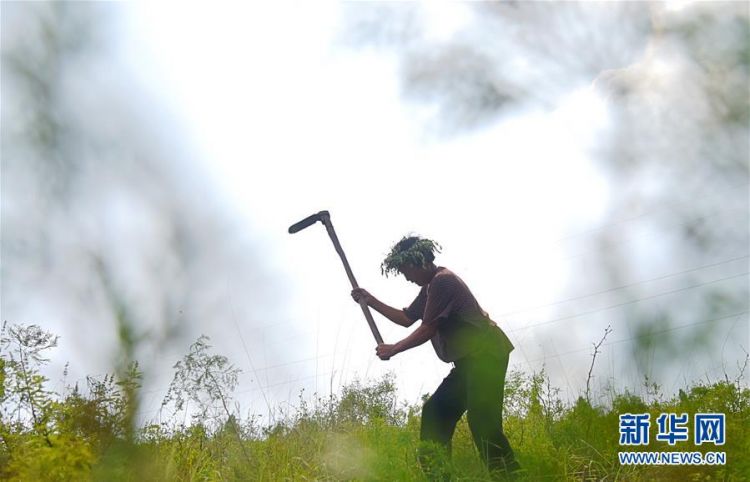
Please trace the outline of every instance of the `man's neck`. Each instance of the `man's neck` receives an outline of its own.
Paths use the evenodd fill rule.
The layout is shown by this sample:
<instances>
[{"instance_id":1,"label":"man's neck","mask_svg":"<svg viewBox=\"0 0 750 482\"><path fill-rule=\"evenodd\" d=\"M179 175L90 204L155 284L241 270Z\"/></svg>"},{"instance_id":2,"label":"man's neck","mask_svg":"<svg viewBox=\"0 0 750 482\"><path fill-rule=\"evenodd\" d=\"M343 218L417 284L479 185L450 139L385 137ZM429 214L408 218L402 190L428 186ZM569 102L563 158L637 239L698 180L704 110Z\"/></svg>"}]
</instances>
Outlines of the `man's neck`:
<instances>
[{"instance_id":1,"label":"man's neck","mask_svg":"<svg viewBox=\"0 0 750 482\"><path fill-rule=\"evenodd\" d=\"M438 272L440 268L436 266L434 264L429 267L429 278L427 282L427 284L429 284Z\"/></svg>"}]
</instances>

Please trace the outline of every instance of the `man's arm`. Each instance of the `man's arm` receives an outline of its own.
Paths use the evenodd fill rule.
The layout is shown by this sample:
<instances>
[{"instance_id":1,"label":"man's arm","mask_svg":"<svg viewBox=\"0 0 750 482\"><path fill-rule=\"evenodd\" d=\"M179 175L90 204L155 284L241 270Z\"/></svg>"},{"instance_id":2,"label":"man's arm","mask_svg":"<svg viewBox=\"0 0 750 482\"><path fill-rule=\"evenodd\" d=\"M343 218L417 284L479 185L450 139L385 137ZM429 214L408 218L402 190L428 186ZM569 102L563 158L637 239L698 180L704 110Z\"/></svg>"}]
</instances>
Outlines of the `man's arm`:
<instances>
[{"instance_id":1,"label":"man's arm","mask_svg":"<svg viewBox=\"0 0 750 482\"><path fill-rule=\"evenodd\" d=\"M428 293L424 313L423 323L411 334L404 339L393 345L382 344L377 347L376 353L380 358L385 360L399 353L422 344L434 336L437 331L439 323L447 318L451 312L454 303L456 286L455 280L445 277L440 277L432 281Z\"/></svg>"},{"instance_id":2,"label":"man's arm","mask_svg":"<svg viewBox=\"0 0 750 482\"><path fill-rule=\"evenodd\" d=\"M402 352L420 345L431 339L435 334L437 330L437 323L427 323L423 322L417 329L408 336L394 345L395 354Z\"/></svg>"},{"instance_id":3,"label":"man's arm","mask_svg":"<svg viewBox=\"0 0 750 482\"><path fill-rule=\"evenodd\" d=\"M402 309L398 309L385 304L373 297L370 306L387 318L395 323L405 327L409 327L416 322L415 320L411 320Z\"/></svg>"},{"instance_id":4,"label":"man's arm","mask_svg":"<svg viewBox=\"0 0 750 482\"><path fill-rule=\"evenodd\" d=\"M378 345L376 349L376 354L382 359L386 360L399 353L423 344L434 336L437 330L437 323L423 323L418 328L407 337L393 345L385 344Z\"/></svg>"},{"instance_id":5,"label":"man's arm","mask_svg":"<svg viewBox=\"0 0 750 482\"><path fill-rule=\"evenodd\" d=\"M409 327L416 321L409 318L403 310L392 307L382 302L365 290L361 288L357 288L352 291L352 296L357 303L361 297L365 298L367 305L371 307L391 321L401 326Z\"/></svg>"}]
</instances>

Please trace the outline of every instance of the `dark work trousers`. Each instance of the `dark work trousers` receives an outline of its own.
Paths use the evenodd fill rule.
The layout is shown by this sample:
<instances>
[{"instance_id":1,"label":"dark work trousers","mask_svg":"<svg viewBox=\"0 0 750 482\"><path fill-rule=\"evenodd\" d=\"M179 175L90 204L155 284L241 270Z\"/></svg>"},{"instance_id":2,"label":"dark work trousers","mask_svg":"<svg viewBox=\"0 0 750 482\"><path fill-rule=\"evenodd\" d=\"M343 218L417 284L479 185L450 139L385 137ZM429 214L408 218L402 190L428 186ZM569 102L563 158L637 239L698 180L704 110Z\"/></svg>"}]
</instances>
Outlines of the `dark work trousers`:
<instances>
[{"instance_id":1,"label":"dark work trousers","mask_svg":"<svg viewBox=\"0 0 750 482\"><path fill-rule=\"evenodd\" d=\"M433 394L425 403L422 410L421 429L422 451L420 455L420 461L428 478L443 480L449 480L450 474L435 464L434 448L443 449L445 455L450 456L452 437L456 426L465 411L474 441L482 459L493 476L502 477L520 468L508 441L503 432L502 419L502 411L505 377L508 365L509 355L486 355L467 357L457 361L454 367Z\"/></svg>"}]
</instances>

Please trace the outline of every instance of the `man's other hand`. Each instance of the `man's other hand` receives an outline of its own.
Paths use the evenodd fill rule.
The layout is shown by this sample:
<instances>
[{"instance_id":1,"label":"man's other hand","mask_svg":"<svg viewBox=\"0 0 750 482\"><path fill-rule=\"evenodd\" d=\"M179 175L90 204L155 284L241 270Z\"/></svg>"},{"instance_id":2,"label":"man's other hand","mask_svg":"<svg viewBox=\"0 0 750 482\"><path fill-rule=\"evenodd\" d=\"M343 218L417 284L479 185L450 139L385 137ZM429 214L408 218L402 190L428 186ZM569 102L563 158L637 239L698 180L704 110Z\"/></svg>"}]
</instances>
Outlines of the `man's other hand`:
<instances>
[{"instance_id":1,"label":"man's other hand","mask_svg":"<svg viewBox=\"0 0 750 482\"><path fill-rule=\"evenodd\" d=\"M364 300L365 304L369 306L374 298L368 291L362 288L356 288L352 290L351 295L355 302L359 303L361 299Z\"/></svg>"},{"instance_id":2,"label":"man's other hand","mask_svg":"<svg viewBox=\"0 0 750 482\"><path fill-rule=\"evenodd\" d=\"M376 355L382 360L388 360L397 353L395 349L395 345L391 344L381 344L376 347Z\"/></svg>"}]
</instances>

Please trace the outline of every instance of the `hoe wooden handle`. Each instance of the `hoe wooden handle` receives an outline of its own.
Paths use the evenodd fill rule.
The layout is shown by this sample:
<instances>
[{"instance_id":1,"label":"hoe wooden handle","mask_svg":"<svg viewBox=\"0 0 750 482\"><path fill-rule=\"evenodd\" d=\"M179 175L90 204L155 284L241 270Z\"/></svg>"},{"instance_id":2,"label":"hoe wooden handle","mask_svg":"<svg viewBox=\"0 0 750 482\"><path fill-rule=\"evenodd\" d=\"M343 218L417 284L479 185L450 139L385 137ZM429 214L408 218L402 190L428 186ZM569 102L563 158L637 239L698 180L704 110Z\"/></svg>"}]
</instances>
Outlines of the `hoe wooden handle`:
<instances>
[{"instance_id":1,"label":"hoe wooden handle","mask_svg":"<svg viewBox=\"0 0 750 482\"><path fill-rule=\"evenodd\" d=\"M327 212L321 216L321 221L324 224L338 254L342 261L348 277L353 288L357 288L359 287L335 232ZM359 302L360 306L373 335L378 344L384 344L383 340L377 327L367 304L365 300L361 299Z\"/></svg>"}]
</instances>

